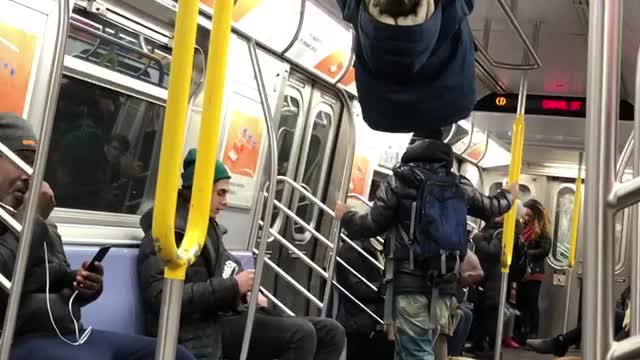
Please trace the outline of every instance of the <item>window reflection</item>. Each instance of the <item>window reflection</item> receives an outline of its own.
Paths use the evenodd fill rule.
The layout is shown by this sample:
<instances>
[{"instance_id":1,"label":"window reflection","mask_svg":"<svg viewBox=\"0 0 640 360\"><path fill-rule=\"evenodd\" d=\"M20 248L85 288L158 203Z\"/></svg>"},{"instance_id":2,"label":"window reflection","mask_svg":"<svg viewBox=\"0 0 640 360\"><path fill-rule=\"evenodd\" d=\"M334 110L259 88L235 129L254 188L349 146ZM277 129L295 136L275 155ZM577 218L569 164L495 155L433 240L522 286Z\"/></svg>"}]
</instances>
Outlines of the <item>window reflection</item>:
<instances>
[{"instance_id":1,"label":"window reflection","mask_svg":"<svg viewBox=\"0 0 640 360\"><path fill-rule=\"evenodd\" d=\"M530 199L532 195L532 192L529 186L520 183L519 188L519 192L518 199L523 203ZM496 194L499 191L503 189L503 185L502 182L495 182L490 186L489 190L489 194L492 195Z\"/></svg>"},{"instance_id":2,"label":"window reflection","mask_svg":"<svg viewBox=\"0 0 640 360\"><path fill-rule=\"evenodd\" d=\"M306 150L306 157L305 166L303 170L302 184L308 191L316 196L320 194L321 186L320 180L325 167L327 147L330 141L329 137L333 120L331 113L321 110L316 113L313 124L308 146ZM297 209L298 215L308 223L312 223L318 211L316 207L311 204L306 198L301 197ZM299 225L295 225L296 233L303 233L304 229Z\"/></svg>"},{"instance_id":3,"label":"window reflection","mask_svg":"<svg viewBox=\"0 0 640 360\"><path fill-rule=\"evenodd\" d=\"M145 81L164 88L168 87L168 75L171 58L171 50L165 46L155 42L99 16L76 8L71 18L66 50L66 54L100 66L126 75L135 79Z\"/></svg>"},{"instance_id":4,"label":"window reflection","mask_svg":"<svg viewBox=\"0 0 640 360\"><path fill-rule=\"evenodd\" d=\"M569 254L570 235L575 192L574 189L568 187L564 187L556 194L556 206L555 217L553 255L554 260L563 265L567 263Z\"/></svg>"},{"instance_id":5,"label":"window reflection","mask_svg":"<svg viewBox=\"0 0 640 360\"><path fill-rule=\"evenodd\" d=\"M278 123L277 139L278 153L278 176L290 176L289 172L295 164L291 164L291 160L295 162L296 158L292 159L292 155L295 142L297 125L300 118L300 102L299 98L286 94L283 100L283 105ZM290 200L290 189L286 199L284 197L285 188L291 188L283 182L278 182L276 193L276 199L285 205ZM282 221L279 207L274 207L274 214L272 220L272 226Z\"/></svg>"},{"instance_id":6,"label":"window reflection","mask_svg":"<svg viewBox=\"0 0 640 360\"><path fill-rule=\"evenodd\" d=\"M164 115L164 107L70 77L65 76L62 83L51 142L46 178L54 190L58 207L135 214L140 206L148 179L154 145L158 139Z\"/></svg>"}]
</instances>

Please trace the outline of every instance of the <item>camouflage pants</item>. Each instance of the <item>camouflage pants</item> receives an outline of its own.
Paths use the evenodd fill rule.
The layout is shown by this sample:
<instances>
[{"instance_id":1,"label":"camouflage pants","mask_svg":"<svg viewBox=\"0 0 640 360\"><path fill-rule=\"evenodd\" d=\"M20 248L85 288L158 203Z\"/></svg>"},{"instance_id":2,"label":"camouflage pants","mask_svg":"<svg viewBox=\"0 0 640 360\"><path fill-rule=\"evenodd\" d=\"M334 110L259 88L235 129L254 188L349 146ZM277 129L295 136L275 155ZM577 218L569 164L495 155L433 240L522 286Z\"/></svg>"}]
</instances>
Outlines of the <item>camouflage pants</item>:
<instances>
[{"instance_id":1,"label":"camouflage pants","mask_svg":"<svg viewBox=\"0 0 640 360\"><path fill-rule=\"evenodd\" d=\"M449 335L453 333L459 316L456 310L457 304L455 298L433 296L434 303L430 303L425 295L400 295L395 297L394 312L395 342L395 360L434 360L434 344L438 334Z\"/></svg>"}]
</instances>

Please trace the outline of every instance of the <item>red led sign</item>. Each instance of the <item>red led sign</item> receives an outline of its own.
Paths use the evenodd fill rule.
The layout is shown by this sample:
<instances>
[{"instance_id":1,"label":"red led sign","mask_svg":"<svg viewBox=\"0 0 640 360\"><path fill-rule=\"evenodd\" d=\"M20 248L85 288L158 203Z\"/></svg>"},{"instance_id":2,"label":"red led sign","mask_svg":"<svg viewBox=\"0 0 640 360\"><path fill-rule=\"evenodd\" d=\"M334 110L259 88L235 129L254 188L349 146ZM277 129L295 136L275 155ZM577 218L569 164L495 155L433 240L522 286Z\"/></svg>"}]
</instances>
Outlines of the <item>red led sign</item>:
<instances>
[{"instance_id":1,"label":"red led sign","mask_svg":"<svg viewBox=\"0 0 640 360\"><path fill-rule=\"evenodd\" d=\"M577 100L573 101L554 99L543 99L541 103L542 110L552 110L573 111L578 112L583 110L584 102Z\"/></svg>"}]
</instances>

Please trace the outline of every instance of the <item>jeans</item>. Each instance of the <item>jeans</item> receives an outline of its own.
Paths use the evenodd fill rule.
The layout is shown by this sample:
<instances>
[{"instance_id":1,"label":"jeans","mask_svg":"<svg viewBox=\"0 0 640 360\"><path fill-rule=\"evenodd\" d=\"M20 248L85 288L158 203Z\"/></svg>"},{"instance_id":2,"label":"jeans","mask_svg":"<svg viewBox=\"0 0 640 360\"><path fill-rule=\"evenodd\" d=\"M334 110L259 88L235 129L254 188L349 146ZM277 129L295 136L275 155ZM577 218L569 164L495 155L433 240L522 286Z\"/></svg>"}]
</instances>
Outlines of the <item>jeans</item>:
<instances>
[{"instance_id":1,"label":"jeans","mask_svg":"<svg viewBox=\"0 0 640 360\"><path fill-rule=\"evenodd\" d=\"M395 360L434 360L434 342L437 336L437 329L431 324L428 299L423 295L400 295L395 298L394 320L395 330Z\"/></svg>"},{"instance_id":2,"label":"jeans","mask_svg":"<svg viewBox=\"0 0 640 360\"><path fill-rule=\"evenodd\" d=\"M469 334L473 320L473 313L467 308L461 305L458 310L460 314L460 318L458 323L452 336L448 336L447 342L448 352L450 356L461 356L463 352L466 340Z\"/></svg>"},{"instance_id":3,"label":"jeans","mask_svg":"<svg viewBox=\"0 0 640 360\"><path fill-rule=\"evenodd\" d=\"M338 323L331 319L292 317L273 316L257 312L255 318L248 359L310 360L338 360L342 354L345 343L345 333L343 327ZM247 315L247 311L235 316L225 317L221 319L223 335L223 350L224 358L232 360L239 358Z\"/></svg>"},{"instance_id":4,"label":"jeans","mask_svg":"<svg viewBox=\"0 0 640 360\"><path fill-rule=\"evenodd\" d=\"M156 341L152 338L134 335L130 335L98 330L94 330L83 345L76 346L67 344L56 336L27 336L15 339L10 358L14 360L89 360L153 360L155 356ZM180 345L177 350L176 360L195 360L195 357ZM74 336L66 336L71 339Z\"/></svg>"}]
</instances>

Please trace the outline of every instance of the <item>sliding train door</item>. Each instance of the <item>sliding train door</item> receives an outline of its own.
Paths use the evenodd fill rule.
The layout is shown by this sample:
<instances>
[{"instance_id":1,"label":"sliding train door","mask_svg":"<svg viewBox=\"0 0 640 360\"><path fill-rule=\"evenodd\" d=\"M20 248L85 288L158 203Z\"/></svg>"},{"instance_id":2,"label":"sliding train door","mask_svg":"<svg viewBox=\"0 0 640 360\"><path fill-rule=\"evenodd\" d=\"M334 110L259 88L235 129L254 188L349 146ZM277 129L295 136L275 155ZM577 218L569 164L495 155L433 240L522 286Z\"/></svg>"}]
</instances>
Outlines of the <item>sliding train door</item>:
<instances>
[{"instance_id":1,"label":"sliding train door","mask_svg":"<svg viewBox=\"0 0 640 360\"><path fill-rule=\"evenodd\" d=\"M328 89L313 83L308 79L293 72L289 77L276 125L278 152L278 175L288 178L310 193L316 198L324 202L331 165L342 106L336 94ZM302 225L276 207L271 225L274 232L287 241L303 254L313 259L319 252L328 251L327 247L322 244ZM277 185L276 200L313 228L319 232L322 213L316 204L291 186L281 181ZM295 281L309 290L311 276L309 267L293 252L281 244L279 239L271 235L268 251L271 260ZM291 310L298 315L304 315L307 311L307 302L287 279L274 273L267 266L263 284L271 292ZM321 299L321 294L312 292L316 298Z\"/></svg>"}]
</instances>

